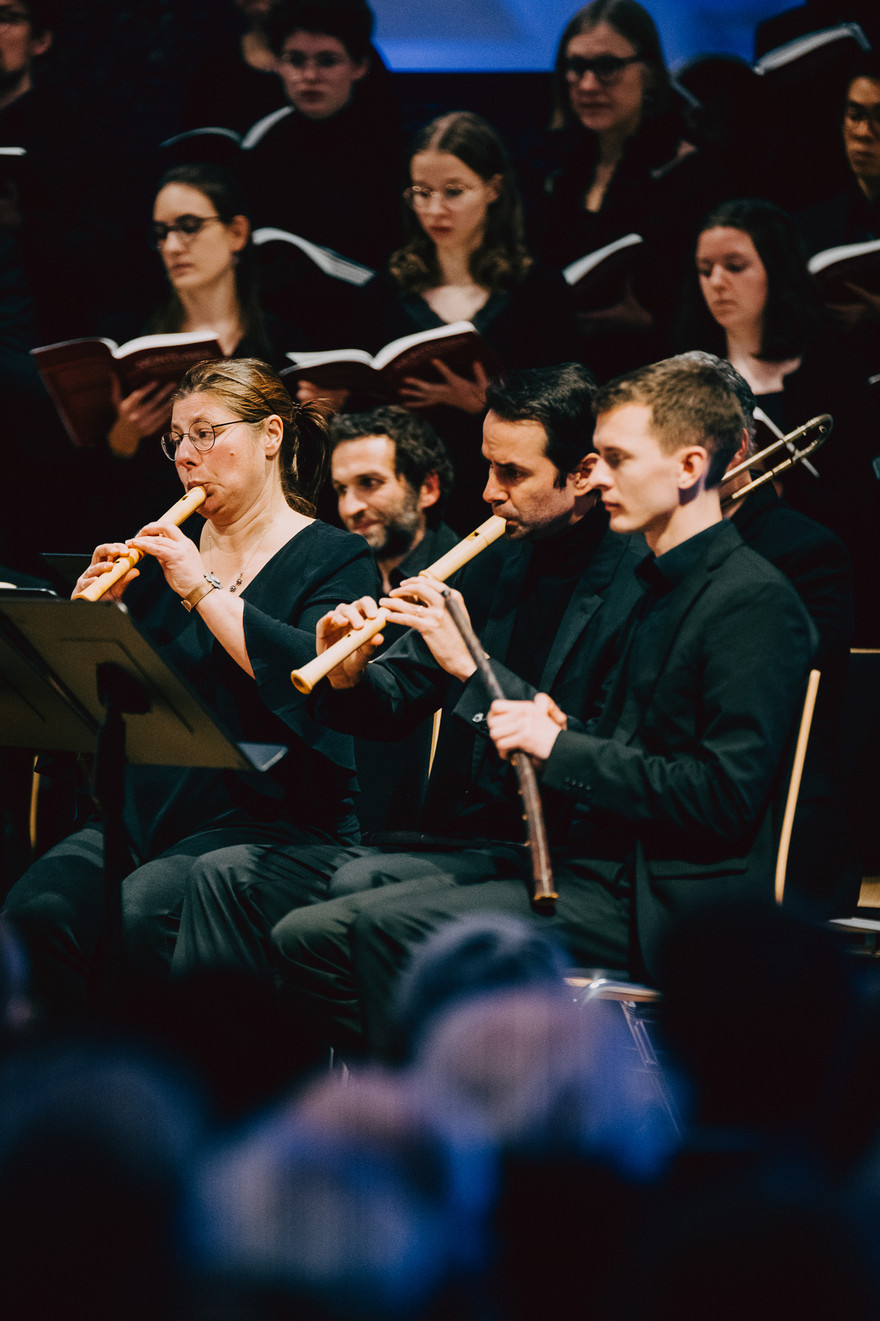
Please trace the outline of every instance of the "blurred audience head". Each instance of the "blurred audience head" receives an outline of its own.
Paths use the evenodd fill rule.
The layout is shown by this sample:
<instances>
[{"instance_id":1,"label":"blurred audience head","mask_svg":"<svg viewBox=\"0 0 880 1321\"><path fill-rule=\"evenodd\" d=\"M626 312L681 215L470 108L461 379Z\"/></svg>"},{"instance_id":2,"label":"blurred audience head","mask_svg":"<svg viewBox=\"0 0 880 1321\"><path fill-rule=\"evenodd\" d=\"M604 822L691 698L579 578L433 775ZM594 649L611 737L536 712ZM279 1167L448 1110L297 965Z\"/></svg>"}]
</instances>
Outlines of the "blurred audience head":
<instances>
[{"instance_id":1,"label":"blurred audience head","mask_svg":"<svg viewBox=\"0 0 880 1321\"><path fill-rule=\"evenodd\" d=\"M668 1155L674 1135L652 1084L632 1067L632 1043L617 1005L598 1002L577 1006L564 983L549 985L536 979L536 984L510 985L453 1001L444 1013L438 1014L424 1034L413 1065L422 1086L502 1151L558 1159L566 1153L600 1160L628 1176L643 1178L654 1176Z\"/></svg>"},{"instance_id":2,"label":"blurred audience head","mask_svg":"<svg viewBox=\"0 0 880 1321\"><path fill-rule=\"evenodd\" d=\"M399 980L391 1012L401 1058L412 1058L425 1034L431 1030L440 1014L457 1004L503 988L545 987L558 993L567 963L562 948L529 923L500 913L484 913L451 922L433 934L416 949L410 965Z\"/></svg>"},{"instance_id":3,"label":"blurred audience head","mask_svg":"<svg viewBox=\"0 0 880 1321\"><path fill-rule=\"evenodd\" d=\"M0 1303L4 1315L27 1321L62 1315L92 1321L182 1315L188 1268L179 1222L201 1135L201 1118L192 1097L176 1078L130 1049L99 1041L20 1051L0 1068L0 1215L4 1228L0 1241Z\"/></svg>"},{"instance_id":4,"label":"blurred audience head","mask_svg":"<svg viewBox=\"0 0 880 1321\"><path fill-rule=\"evenodd\" d=\"M464 1152L456 1154L442 1127L401 1076L352 1073L344 1080L338 1074L316 1082L294 1106L288 1106L219 1151L206 1166L191 1224L198 1257L218 1286L273 1299L307 1317L409 1318L430 1314L467 1271L483 1263L481 1222L491 1189L491 1165L486 1165L474 1147L469 1154L480 1165L480 1177Z\"/></svg>"}]
</instances>

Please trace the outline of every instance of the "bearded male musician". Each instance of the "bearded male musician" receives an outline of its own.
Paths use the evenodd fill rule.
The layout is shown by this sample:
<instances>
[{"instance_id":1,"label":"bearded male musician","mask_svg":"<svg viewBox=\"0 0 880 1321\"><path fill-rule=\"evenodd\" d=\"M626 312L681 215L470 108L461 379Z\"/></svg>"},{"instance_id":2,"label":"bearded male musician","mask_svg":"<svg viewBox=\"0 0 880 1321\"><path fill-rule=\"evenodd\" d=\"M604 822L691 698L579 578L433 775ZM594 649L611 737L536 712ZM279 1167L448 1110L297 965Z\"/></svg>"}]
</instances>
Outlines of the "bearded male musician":
<instances>
[{"instance_id":1,"label":"bearded male musician","mask_svg":"<svg viewBox=\"0 0 880 1321\"><path fill-rule=\"evenodd\" d=\"M437 582L410 577L381 602L395 621L412 630L367 667L371 646L362 647L323 684L312 709L317 718L369 738L399 739L438 707L444 714L421 824L425 837L401 841L393 854L365 848L245 848L203 857L182 918L173 967L176 971L211 962L231 962L269 976L270 928L293 908L328 898L328 880L347 862L340 886L374 885L377 867L383 880L405 881L428 871L447 872L463 847L487 844L497 853L517 852L524 833L512 776L495 755L488 740L485 692L474 665L444 607ZM594 381L582 366L569 364L513 373L490 387L482 450L490 466L483 499L507 522L506 535L468 565L455 580L474 624L491 655L505 692L527 698L543 687L580 718L588 718L611 659L617 635L643 589L634 572L646 552L642 539L609 533L607 517L589 486ZM325 645L377 610L375 602L367 598L327 615L318 629ZM560 794L546 804L550 839L564 839L571 807Z\"/></svg>"},{"instance_id":2,"label":"bearded male musician","mask_svg":"<svg viewBox=\"0 0 880 1321\"><path fill-rule=\"evenodd\" d=\"M563 938L575 962L650 974L665 927L683 909L723 898L772 897L776 807L784 760L802 700L817 635L794 589L775 568L744 545L734 526L720 514L719 482L740 441L744 420L735 394L716 370L698 362L675 358L631 373L597 392L593 487L600 491L613 533L643 532L652 553L637 570L647 589L622 635L619 658L606 683L600 715L586 726L556 693L492 703L489 732L502 757L523 749L539 761L545 797L567 801L573 810L564 840L552 849L558 901L555 917L532 916ZM379 892L356 895L290 914L272 932L287 985L326 1019L331 1040L352 1049L364 1042L381 1049L392 985L416 943L455 916L481 911L529 913L522 864L510 850L456 855L455 868ZM328 922L328 910L337 910L334 932Z\"/></svg>"}]
</instances>

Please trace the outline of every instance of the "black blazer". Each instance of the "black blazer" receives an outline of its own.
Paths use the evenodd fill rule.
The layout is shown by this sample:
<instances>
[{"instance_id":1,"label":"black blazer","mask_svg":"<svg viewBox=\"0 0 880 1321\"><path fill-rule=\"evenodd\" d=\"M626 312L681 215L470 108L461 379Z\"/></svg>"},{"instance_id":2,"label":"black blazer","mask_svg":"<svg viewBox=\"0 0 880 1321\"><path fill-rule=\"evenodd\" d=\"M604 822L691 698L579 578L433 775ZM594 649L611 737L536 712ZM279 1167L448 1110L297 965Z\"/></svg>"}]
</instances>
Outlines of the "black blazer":
<instances>
[{"instance_id":1,"label":"black blazer","mask_svg":"<svg viewBox=\"0 0 880 1321\"><path fill-rule=\"evenodd\" d=\"M745 546L735 528L724 523L701 560L673 590L674 608L666 610L648 672L626 674L625 660L617 667L602 714L589 732L565 731L559 736L544 769L543 784L571 794L579 805L568 844L589 857L603 841L605 858L618 847L635 888L635 931L637 952L649 974L654 970L657 945L670 919L689 906L728 897L772 897L779 801L791 737L803 702L807 674L816 645L816 632L791 584L773 566Z\"/></svg>"},{"instance_id":2,"label":"black blazer","mask_svg":"<svg viewBox=\"0 0 880 1321\"><path fill-rule=\"evenodd\" d=\"M479 777L499 771L499 760L488 737L486 691L478 673L463 684L440 668L420 636L410 632L368 667L364 680L356 689L335 691L322 684L315 706L315 715L338 729L371 738L399 739L440 706L444 714L422 820L423 829L440 832L454 828L455 818ZM588 719L611 661L618 634L643 589L633 570L646 553L641 537L623 537L606 531L569 601L546 661L540 684L562 707ZM506 695L529 699L536 691L505 664L532 549L528 541L500 541L482 553L456 576L455 583L464 597L473 626L489 655ZM599 509L586 517L605 518Z\"/></svg>"}]
</instances>

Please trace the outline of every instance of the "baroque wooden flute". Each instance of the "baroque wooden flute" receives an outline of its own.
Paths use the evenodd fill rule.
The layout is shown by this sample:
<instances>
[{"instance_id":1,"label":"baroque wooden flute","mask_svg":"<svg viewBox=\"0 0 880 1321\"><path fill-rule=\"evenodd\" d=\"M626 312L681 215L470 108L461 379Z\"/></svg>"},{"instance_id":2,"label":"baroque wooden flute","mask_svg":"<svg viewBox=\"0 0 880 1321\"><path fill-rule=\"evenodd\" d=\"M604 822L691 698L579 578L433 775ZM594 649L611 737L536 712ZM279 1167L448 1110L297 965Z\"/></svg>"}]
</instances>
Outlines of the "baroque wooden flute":
<instances>
[{"instance_id":1,"label":"baroque wooden flute","mask_svg":"<svg viewBox=\"0 0 880 1321\"><path fill-rule=\"evenodd\" d=\"M291 672L291 681L300 693L309 694L320 680L364 643L382 630L390 617L381 608L376 617L360 628L351 631L300 669ZM431 565L421 571L421 575L443 582L504 534L506 522L503 518L493 515Z\"/></svg>"},{"instance_id":2,"label":"baroque wooden flute","mask_svg":"<svg viewBox=\"0 0 880 1321\"><path fill-rule=\"evenodd\" d=\"M136 566L143 557L143 553L136 548L131 548L128 552L117 559L112 569L92 581L75 599L82 599L94 602L99 600L110 588ZM192 488L156 521L163 523L168 523L179 527L206 499L206 491L201 485Z\"/></svg>"},{"instance_id":3,"label":"baroque wooden flute","mask_svg":"<svg viewBox=\"0 0 880 1321\"><path fill-rule=\"evenodd\" d=\"M521 751L513 751L509 758L516 772L532 867L533 888L532 905L538 912L553 915L558 895L554 888L552 870L543 809L534 764L530 755ZM479 671L491 700L503 700L504 694L499 682L468 619L449 589L444 589L443 594L446 607Z\"/></svg>"}]
</instances>

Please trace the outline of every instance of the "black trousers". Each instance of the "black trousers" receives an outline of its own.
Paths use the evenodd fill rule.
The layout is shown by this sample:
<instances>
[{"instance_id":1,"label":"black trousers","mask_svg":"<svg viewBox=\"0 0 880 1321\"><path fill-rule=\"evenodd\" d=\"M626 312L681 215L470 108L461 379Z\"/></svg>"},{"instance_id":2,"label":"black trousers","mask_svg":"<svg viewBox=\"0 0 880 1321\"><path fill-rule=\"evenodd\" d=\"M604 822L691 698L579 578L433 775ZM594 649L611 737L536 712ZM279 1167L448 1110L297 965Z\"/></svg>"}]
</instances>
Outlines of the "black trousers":
<instances>
[{"instance_id":1,"label":"black trousers","mask_svg":"<svg viewBox=\"0 0 880 1321\"><path fill-rule=\"evenodd\" d=\"M172 963L173 975L183 975L203 966L233 966L263 979L272 979L271 932L273 926L295 908L327 898L329 882L340 867L351 861L359 861L376 850L335 845L292 846L288 844L269 845L248 843L216 850L201 857L192 868L183 902L178 935Z\"/></svg>"},{"instance_id":2,"label":"black trousers","mask_svg":"<svg viewBox=\"0 0 880 1321\"><path fill-rule=\"evenodd\" d=\"M33 997L47 1015L57 1020L79 1016L87 1009L89 979L104 927L103 830L99 823L72 834L46 853L19 878L8 895L3 911L24 939L30 960ZM264 823L239 822L195 832L153 859L133 868L122 884L124 975L132 983L167 974L173 954L182 906L192 874L202 855L274 837L287 845L314 843L318 834L286 822Z\"/></svg>"},{"instance_id":3,"label":"black trousers","mask_svg":"<svg viewBox=\"0 0 880 1321\"><path fill-rule=\"evenodd\" d=\"M559 897L554 916L536 913L531 907L527 857L521 849L499 843L498 847L445 854L378 855L369 860L372 889L293 910L271 932L283 985L324 1028L330 1043L345 1053L384 1052L392 1038L394 986L420 942L443 925L459 917L481 913L503 913L517 916L558 938L575 964L620 970L630 967L631 925L627 870L622 864L581 860L560 851L554 852L554 870Z\"/></svg>"},{"instance_id":4,"label":"black trousers","mask_svg":"<svg viewBox=\"0 0 880 1321\"><path fill-rule=\"evenodd\" d=\"M172 966L173 974L181 975L203 966L232 966L271 981L275 962L271 940L271 929L293 909L392 883L417 879L437 873L430 853L385 852L370 846L279 844L270 846L249 844L220 849L202 856L192 867L186 887ZM441 865L448 855L440 854Z\"/></svg>"}]
</instances>

